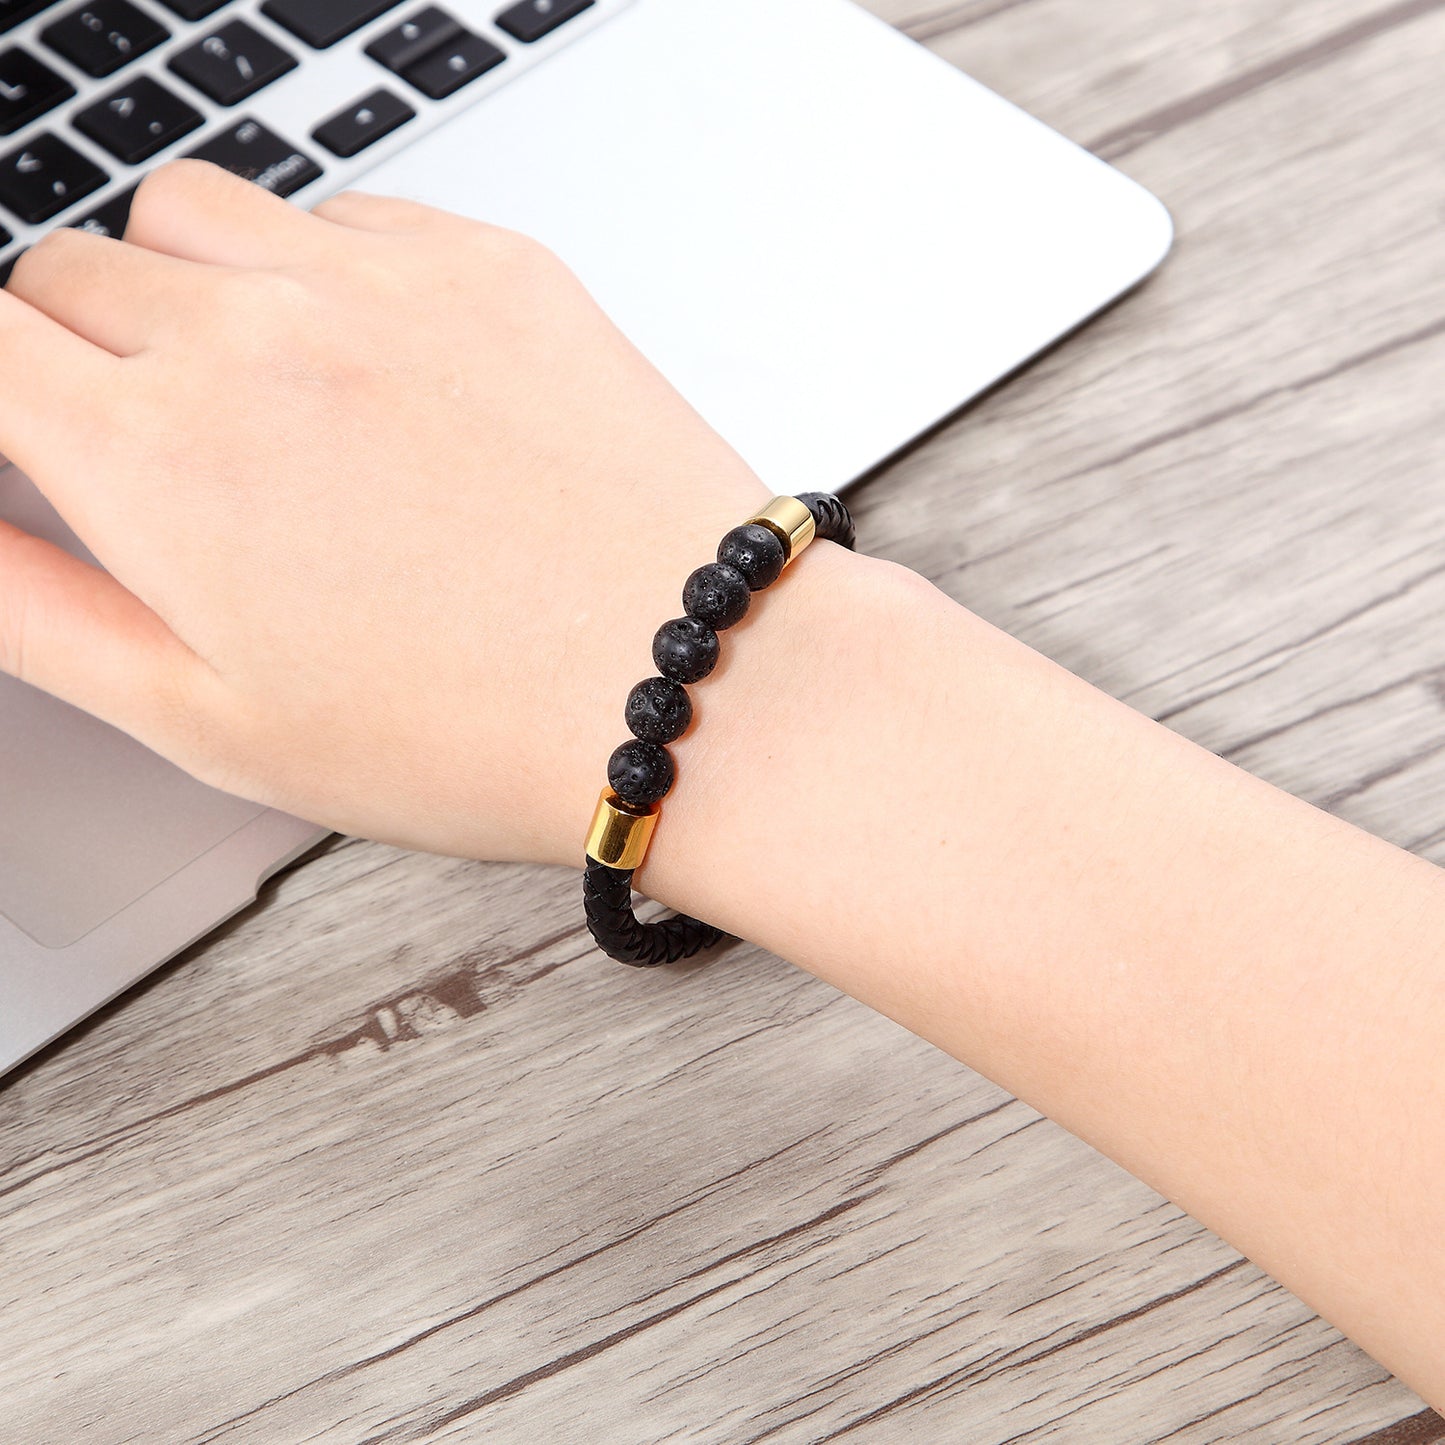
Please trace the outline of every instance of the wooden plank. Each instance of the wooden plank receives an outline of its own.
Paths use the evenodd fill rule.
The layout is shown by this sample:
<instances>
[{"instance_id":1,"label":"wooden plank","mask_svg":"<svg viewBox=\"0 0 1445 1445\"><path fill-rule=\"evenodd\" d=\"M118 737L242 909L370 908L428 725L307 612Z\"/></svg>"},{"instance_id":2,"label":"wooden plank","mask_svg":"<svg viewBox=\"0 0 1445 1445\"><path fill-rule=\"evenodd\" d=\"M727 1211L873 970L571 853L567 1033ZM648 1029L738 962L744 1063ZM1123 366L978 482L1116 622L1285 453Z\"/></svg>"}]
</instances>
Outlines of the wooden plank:
<instances>
[{"instance_id":1,"label":"wooden plank","mask_svg":"<svg viewBox=\"0 0 1445 1445\"><path fill-rule=\"evenodd\" d=\"M1352 1443L1352 1445L1436 1445L1445 1438L1445 1422L1435 1411L1427 1410L1394 1424L1361 1440Z\"/></svg>"},{"instance_id":2,"label":"wooden plank","mask_svg":"<svg viewBox=\"0 0 1445 1445\"><path fill-rule=\"evenodd\" d=\"M1246 92L1333 58L1368 37L1398 27L1432 8L1436 0L1283 0L1278 4L1171 4L1166 0L1134 0L1126 6L1081 6L1065 0L975 0L932 6L913 0L875 0L867 6L961 69L1085 146L1096 147L1102 138L1125 130L1144 131L1149 117L1181 109L1197 114L1236 101Z\"/></svg>"},{"instance_id":3,"label":"wooden plank","mask_svg":"<svg viewBox=\"0 0 1445 1445\"><path fill-rule=\"evenodd\" d=\"M895 1439L1336 1442L1425 1445L1439 1420L1294 1300L1141 1185L961 1066L755 949L659 979L607 968L584 946L571 871L470 865L350 841L278 881L258 908L26 1070L0 1096L0 1213L6 1241L0 1375L14 1439L316 1440L523 1439L782 1441ZM1436 639L1445 565L1438 410L1445 286L1438 257L1436 66L1445 30L1438 8L1336 3L1082 7L1045 0L980 0L923 14L880 0L881 11L1080 138L1128 138L1127 167L1167 197L1180 223L1179 251L1156 283L859 491L866 545L907 562L1045 651L1266 776L1437 858L1445 856L1445 694Z\"/></svg>"},{"instance_id":4,"label":"wooden plank","mask_svg":"<svg viewBox=\"0 0 1445 1445\"><path fill-rule=\"evenodd\" d=\"M674 1438L701 1414L719 1441L765 1431L796 1441L847 1426L858 1411L855 1377L868 1376L865 1400L890 1399L939 1374L982 1398L1019 1391L1046 1367L1103 1382L1164 1332L1184 1351L1197 1345L1196 1294L1244 1315L1260 1341L1294 1328L1326 1335L1305 1311L1121 1171L891 1025L750 950L719 977L698 969L681 982L696 998L657 1034L655 988L575 958L467 1019L419 1006L386 1049L369 1036L133 1132L118 1159L94 1155L28 1189L12 1235L39 1209L50 1250L10 1252L6 1286L31 1302L22 1339L7 1342L12 1428L80 1433L97 1399L145 1416L160 1438L180 1438L199 1419L227 1440L296 1440L328 1421L335 1439L396 1439L444 1428L464 1439L480 1410L499 1437L575 1438L603 1392L611 1417L650 1439ZM978 1440L1007 1438L1021 1417L1005 1410ZM196 1136L206 1139L204 1168L177 1167ZM568 1008L593 1026L565 1037L554 1022ZM105 1241L104 1287L85 1289L95 1265L95 1238ZM861 1308L819 1308L840 1281ZM189 1382L159 1399L147 1398L156 1375ZM63 1365L70 1388L56 1400L46 1366ZM1011 1180L1035 1200L1023 1228ZM769 1089L738 1095L739 1076L769 1080ZM907 1134L895 1132L900 1091L909 1101ZM1038 1133L1057 1136L1041 1161ZM57 1338L75 1352L56 1362Z\"/></svg>"},{"instance_id":5,"label":"wooden plank","mask_svg":"<svg viewBox=\"0 0 1445 1445\"><path fill-rule=\"evenodd\" d=\"M1084 144L1089 135L1154 110L1166 99L1176 101L1237 77L1256 66L1280 61L1338 29L1386 10L1384 0L1283 0L1273 8L1252 4L1209 7L1201 4L1169 5L1162 0L1139 0L1127 6L1081 8L1061 0L972 0L934 6L914 0L874 0L867 7L966 72Z\"/></svg>"}]
</instances>

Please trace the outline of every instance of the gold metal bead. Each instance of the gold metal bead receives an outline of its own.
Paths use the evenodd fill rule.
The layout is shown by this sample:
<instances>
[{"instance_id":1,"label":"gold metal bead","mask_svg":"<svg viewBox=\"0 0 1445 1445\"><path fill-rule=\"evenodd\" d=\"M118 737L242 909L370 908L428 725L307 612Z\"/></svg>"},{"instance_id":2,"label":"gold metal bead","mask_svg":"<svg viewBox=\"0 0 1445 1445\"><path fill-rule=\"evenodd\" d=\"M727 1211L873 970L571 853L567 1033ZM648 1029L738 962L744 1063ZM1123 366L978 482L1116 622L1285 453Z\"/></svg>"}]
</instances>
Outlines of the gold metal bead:
<instances>
[{"instance_id":1,"label":"gold metal bead","mask_svg":"<svg viewBox=\"0 0 1445 1445\"><path fill-rule=\"evenodd\" d=\"M794 560L814 539L817 525L807 505L794 496L783 495L774 497L760 512L749 518L746 524L762 524L779 536L785 548L785 566Z\"/></svg>"},{"instance_id":2,"label":"gold metal bead","mask_svg":"<svg viewBox=\"0 0 1445 1445\"><path fill-rule=\"evenodd\" d=\"M610 867L625 870L635 870L643 862L660 810L657 806L646 812L634 811L608 786L603 787L587 836L585 855Z\"/></svg>"}]
</instances>

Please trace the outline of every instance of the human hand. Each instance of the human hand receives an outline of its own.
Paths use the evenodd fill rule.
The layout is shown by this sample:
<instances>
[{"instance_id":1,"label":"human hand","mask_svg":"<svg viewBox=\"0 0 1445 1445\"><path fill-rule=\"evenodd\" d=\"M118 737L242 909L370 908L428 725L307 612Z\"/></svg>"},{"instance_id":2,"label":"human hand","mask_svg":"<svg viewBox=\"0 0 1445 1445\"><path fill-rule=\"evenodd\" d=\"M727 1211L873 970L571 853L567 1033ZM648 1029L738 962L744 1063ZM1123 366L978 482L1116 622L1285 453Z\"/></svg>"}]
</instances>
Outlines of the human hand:
<instances>
[{"instance_id":1,"label":"human hand","mask_svg":"<svg viewBox=\"0 0 1445 1445\"><path fill-rule=\"evenodd\" d=\"M158 170L138 189L125 242L60 229L22 257L0 302L0 450L28 473L110 575L0 523L0 667L110 721L206 782L346 832L463 856L575 861L631 684L648 673L651 630L680 611L680 583L768 493L749 469L620 334L561 263L535 242L417 205L347 192L305 213L203 162L181 161Z\"/></svg>"}]
</instances>

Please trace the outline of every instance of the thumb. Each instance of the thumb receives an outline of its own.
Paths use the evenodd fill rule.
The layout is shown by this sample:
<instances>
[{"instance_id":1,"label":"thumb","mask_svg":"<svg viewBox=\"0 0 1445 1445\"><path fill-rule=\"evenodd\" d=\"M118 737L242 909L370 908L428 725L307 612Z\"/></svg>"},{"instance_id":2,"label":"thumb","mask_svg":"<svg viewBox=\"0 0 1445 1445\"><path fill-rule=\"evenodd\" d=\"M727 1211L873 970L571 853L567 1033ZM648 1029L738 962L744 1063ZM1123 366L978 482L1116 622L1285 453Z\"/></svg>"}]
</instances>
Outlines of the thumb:
<instances>
[{"instance_id":1,"label":"thumb","mask_svg":"<svg viewBox=\"0 0 1445 1445\"><path fill-rule=\"evenodd\" d=\"M106 572L7 522L0 522L0 670L101 718L176 761L190 751L185 740L198 731L200 701L216 674L174 634L165 622Z\"/></svg>"}]
</instances>

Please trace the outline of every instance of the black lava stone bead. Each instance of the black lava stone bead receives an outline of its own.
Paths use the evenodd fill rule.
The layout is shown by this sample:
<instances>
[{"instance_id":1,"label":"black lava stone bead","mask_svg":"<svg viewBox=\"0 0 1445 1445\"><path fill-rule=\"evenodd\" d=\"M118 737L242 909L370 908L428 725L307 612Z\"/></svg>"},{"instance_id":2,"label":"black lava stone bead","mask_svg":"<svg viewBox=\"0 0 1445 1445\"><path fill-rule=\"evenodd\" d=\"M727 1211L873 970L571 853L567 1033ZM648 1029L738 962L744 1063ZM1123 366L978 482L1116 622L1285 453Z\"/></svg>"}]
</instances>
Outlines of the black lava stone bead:
<instances>
[{"instance_id":1,"label":"black lava stone bead","mask_svg":"<svg viewBox=\"0 0 1445 1445\"><path fill-rule=\"evenodd\" d=\"M638 739L655 744L664 744L674 741L686 730L692 718L692 706L686 690L679 683L663 677L650 677L636 684L628 695L625 707L625 718L628 728Z\"/></svg>"},{"instance_id":2,"label":"black lava stone bead","mask_svg":"<svg viewBox=\"0 0 1445 1445\"><path fill-rule=\"evenodd\" d=\"M724 630L741 621L748 611L751 594L746 578L735 566L721 562L713 562L698 568L688 578L683 590L682 599L686 613L716 630Z\"/></svg>"},{"instance_id":3,"label":"black lava stone bead","mask_svg":"<svg viewBox=\"0 0 1445 1445\"><path fill-rule=\"evenodd\" d=\"M751 591L761 590L771 585L782 572L786 556L782 541L772 530L758 523L737 526L726 534L718 548L717 560L733 567L742 574Z\"/></svg>"},{"instance_id":4,"label":"black lava stone bead","mask_svg":"<svg viewBox=\"0 0 1445 1445\"><path fill-rule=\"evenodd\" d=\"M655 633L652 652L654 663L664 677L680 683L694 683L708 676L715 667L719 653L719 638L711 627L690 617L682 617L665 622Z\"/></svg>"},{"instance_id":5,"label":"black lava stone bead","mask_svg":"<svg viewBox=\"0 0 1445 1445\"><path fill-rule=\"evenodd\" d=\"M649 807L661 801L675 781L675 767L670 754L658 744L633 738L618 746L611 755L608 765L608 780L615 793L626 802L639 807Z\"/></svg>"}]
</instances>

